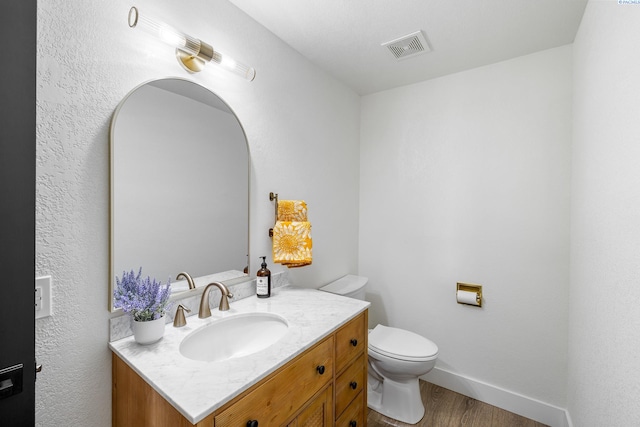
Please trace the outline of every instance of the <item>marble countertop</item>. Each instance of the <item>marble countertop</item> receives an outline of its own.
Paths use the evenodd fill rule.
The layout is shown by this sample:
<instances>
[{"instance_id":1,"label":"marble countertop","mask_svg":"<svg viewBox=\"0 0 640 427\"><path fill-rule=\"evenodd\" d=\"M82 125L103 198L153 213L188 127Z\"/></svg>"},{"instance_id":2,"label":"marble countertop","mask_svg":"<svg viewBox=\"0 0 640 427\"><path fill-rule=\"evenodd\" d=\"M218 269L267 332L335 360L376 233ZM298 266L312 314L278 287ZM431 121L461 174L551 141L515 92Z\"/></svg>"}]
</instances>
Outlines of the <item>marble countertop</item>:
<instances>
[{"instance_id":1,"label":"marble countertop","mask_svg":"<svg viewBox=\"0 0 640 427\"><path fill-rule=\"evenodd\" d=\"M190 422L196 424L217 409L270 374L361 313L369 306L367 302L315 290L287 286L273 289L271 298L260 299L253 296L237 301L230 300L230 310L224 313L212 308L212 317L200 320L197 315L188 317L186 327L174 328L171 323L166 325L163 339L156 343L144 346L137 344L132 336L109 343L109 348L143 378ZM275 313L287 319L289 327L285 336L271 346L254 354L224 361L212 362L195 361L182 356L178 349L183 338L200 327L226 317L249 312Z\"/></svg>"}]
</instances>

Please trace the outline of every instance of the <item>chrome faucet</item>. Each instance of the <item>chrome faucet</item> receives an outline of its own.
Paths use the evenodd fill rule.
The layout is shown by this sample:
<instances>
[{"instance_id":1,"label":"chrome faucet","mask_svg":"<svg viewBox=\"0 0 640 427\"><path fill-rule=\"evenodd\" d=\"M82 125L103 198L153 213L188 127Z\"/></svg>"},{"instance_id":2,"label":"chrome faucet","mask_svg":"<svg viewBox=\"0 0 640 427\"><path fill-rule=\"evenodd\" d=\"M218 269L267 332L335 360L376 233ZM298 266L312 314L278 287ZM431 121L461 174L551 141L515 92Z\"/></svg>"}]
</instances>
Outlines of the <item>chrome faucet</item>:
<instances>
[{"instance_id":1,"label":"chrome faucet","mask_svg":"<svg viewBox=\"0 0 640 427\"><path fill-rule=\"evenodd\" d=\"M178 280L182 277L187 280L188 284L190 290L196 288L195 284L191 276L186 272L181 272L176 276L176 280Z\"/></svg>"},{"instance_id":2,"label":"chrome faucet","mask_svg":"<svg viewBox=\"0 0 640 427\"><path fill-rule=\"evenodd\" d=\"M233 295L223 283L219 282L212 282L206 286L202 294L199 311L198 318L206 318L211 316L211 313L209 305L209 299L210 287L215 286L219 288L222 295L220 300L219 309L221 311L225 311L229 310L229 306L228 299L233 297Z\"/></svg>"}]
</instances>

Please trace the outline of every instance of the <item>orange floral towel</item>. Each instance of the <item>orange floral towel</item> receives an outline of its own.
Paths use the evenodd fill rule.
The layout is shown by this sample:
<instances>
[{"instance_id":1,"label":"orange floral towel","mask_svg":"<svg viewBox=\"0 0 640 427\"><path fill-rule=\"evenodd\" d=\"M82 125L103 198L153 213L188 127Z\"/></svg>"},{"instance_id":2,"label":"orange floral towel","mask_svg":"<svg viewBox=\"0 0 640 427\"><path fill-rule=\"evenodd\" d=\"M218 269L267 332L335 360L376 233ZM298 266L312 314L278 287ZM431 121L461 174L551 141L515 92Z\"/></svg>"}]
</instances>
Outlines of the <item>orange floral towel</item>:
<instances>
[{"instance_id":1,"label":"orange floral towel","mask_svg":"<svg viewBox=\"0 0 640 427\"><path fill-rule=\"evenodd\" d=\"M305 201L299 200L278 200L278 206L277 221L307 221L307 206Z\"/></svg>"},{"instance_id":2,"label":"orange floral towel","mask_svg":"<svg viewBox=\"0 0 640 427\"><path fill-rule=\"evenodd\" d=\"M312 264L312 249L311 226L310 222L304 221L277 221L273 230L273 261L289 267L300 267Z\"/></svg>"}]
</instances>

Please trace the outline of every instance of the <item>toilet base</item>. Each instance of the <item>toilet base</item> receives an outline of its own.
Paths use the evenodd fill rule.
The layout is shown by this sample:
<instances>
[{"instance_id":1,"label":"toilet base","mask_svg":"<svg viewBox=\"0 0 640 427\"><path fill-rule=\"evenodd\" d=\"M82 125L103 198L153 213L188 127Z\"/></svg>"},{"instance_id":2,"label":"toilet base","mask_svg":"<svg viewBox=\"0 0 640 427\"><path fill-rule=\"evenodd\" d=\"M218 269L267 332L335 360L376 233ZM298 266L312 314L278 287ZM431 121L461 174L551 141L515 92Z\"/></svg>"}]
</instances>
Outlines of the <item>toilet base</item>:
<instances>
[{"instance_id":1,"label":"toilet base","mask_svg":"<svg viewBox=\"0 0 640 427\"><path fill-rule=\"evenodd\" d=\"M425 409L421 399L418 378L414 378L404 381L394 381L386 378L381 382L370 374L369 375L367 387L367 406L377 412L387 417L409 424L415 424L421 420L425 413Z\"/></svg>"}]
</instances>

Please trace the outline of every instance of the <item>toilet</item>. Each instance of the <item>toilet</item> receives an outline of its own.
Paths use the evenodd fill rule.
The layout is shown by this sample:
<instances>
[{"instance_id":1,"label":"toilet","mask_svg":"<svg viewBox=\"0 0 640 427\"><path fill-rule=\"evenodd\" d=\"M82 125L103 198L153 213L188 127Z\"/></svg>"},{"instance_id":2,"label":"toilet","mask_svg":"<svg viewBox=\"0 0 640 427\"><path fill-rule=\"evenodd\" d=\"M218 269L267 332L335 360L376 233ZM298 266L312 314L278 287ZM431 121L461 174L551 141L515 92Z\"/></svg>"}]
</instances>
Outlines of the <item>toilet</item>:
<instances>
[{"instance_id":1,"label":"toilet","mask_svg":"<svg viewBox=\"0 0 640 427\"><path fill-rule=\"evenodd\" d=\"M438 354L438 347L431 341L415 333L405 330L382 325L378 325L369 331L368 340L368 358L369 362L368 377L368 407L390 418L409 424L415 424L423 418L425 409L421 399L419 387L419 377L429 372L435 365ZM321 288L320 290L348 297L364 300L367 278L362 276L348 275Z\"/></svg>"}]
</instances>

